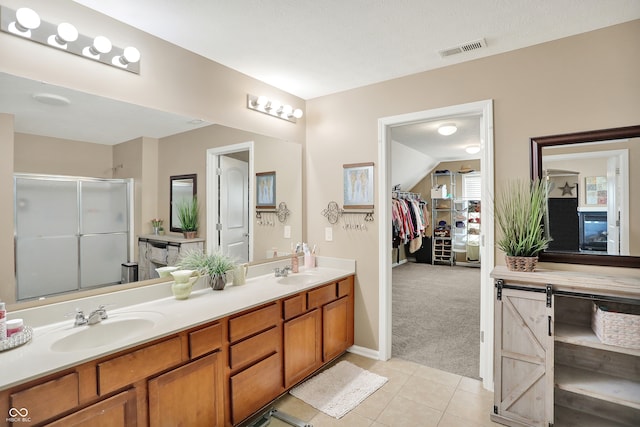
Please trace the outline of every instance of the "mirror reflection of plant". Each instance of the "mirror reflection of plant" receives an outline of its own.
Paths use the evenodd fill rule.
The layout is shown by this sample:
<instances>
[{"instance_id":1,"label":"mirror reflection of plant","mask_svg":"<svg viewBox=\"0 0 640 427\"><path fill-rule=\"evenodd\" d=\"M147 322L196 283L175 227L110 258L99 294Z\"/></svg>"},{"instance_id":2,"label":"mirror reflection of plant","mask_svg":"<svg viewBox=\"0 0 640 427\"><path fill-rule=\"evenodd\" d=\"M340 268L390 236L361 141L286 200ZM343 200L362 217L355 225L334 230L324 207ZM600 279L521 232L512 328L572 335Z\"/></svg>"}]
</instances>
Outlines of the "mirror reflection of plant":
<instances>
[{"instance_id":1,"label":"mirror reflection of plant","mask_svg":"<svg viewBox=\"0 0 640 427\"><path fill-rule=\"evenodd\" d=\"M546 190L543 182L538 179L533 181L520 179L509 181L500 194L500 198L496 201L495 210L495 217L502 235L497 242L498 247L508 256L529 257L534 257L547 248L550 239L544 235L543 221L546 210Z\"/></svg>"},{"instance_id":2,"label":"mirror reflection of plant","mask_svg":"<svg viewBox=\"0 0 640 427\"><path fill-rule=\"evenodd\" d=\"M211 277L222 276L236 267L235 261L229 256L219 251L207 254L200 250L190 249L192 250L187 250L182 253L177 264L181 269L196 270Z\"/></svg>"},{"instance_id":3,"label":"mirror reflection of plant","mask_svg":"<svg viewBox=\"0 0 640 427\"><path fill-rule=\"evenodd\" d=\"M182 199L176 202L176 207L178 219L180 222L180 226L181 230L186 232L193 231L197 231L199 227L199 207L197 197L196 195L191 198Z\"/></svg>"}]
</instances>

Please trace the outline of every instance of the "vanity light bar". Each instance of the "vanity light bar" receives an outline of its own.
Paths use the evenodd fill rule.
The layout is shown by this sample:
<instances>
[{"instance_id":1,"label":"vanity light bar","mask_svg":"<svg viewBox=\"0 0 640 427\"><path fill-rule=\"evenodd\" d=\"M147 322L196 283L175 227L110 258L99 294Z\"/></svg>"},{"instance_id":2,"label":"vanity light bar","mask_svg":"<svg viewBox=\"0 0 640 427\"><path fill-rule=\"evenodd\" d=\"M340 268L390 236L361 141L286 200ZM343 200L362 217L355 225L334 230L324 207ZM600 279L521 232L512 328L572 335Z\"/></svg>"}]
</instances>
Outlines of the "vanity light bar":
<instances>
[{"instance_id":1,"label":"vanity light bar","mask_svg":"<svg viewBox=\"0 0 640 427\"><path fill-rule=\"evenodd\" d=\"M107 37L99 36L94 38L79 34L76 28L72 24L65 22L56 25L40 19L36 12L28 8L22 8L15 10L0 5L0 31L50 47L103 63L121 69L138 74L140 73L140 52L134 47L121 48L113 45Z\"/></svg>"},{"instance_id":2,"label":"vanity light bar","mask_svg":"<svg viewBox=\"0 0 640 427\"><path fill-rule=\"evenodd\" d=\"M285 120L296 123L298 118L303 117L303 111L298 108L294 109L291 105L283 104L276 100L269 99L265 96L257 96L249 94L247 96L247 108Z\"/></svg>"}]
</instances>

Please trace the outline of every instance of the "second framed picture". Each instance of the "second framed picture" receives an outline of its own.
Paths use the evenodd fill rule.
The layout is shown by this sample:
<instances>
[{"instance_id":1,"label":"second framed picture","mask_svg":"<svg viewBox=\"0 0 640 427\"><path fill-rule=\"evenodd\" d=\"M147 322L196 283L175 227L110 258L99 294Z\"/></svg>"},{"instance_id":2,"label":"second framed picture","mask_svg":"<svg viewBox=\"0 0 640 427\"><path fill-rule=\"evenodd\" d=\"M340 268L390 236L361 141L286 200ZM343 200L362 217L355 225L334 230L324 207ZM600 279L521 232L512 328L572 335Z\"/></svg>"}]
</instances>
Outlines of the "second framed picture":
<instances>
[{"instance_id":1,"label":"second framed picture","mask_svg":"<svg viewBox=\"0 0 640 427\"><path fill-rule=\"evenodd\" d=\"M374 163L367 163L347 164L343 165L344 209L370 209L374 208Z\"/></svg>"},{"instance_id":2,"label":"second framed picture","mask_svg":"<svg viewBox=\"0 0 640 427\"><path fill-rule=\"evenodd\" d=\"M256 208L269 209L274 209L276 206L276 171L271 171L267 172L256 173Z\"/></svg>"}]
</instances>

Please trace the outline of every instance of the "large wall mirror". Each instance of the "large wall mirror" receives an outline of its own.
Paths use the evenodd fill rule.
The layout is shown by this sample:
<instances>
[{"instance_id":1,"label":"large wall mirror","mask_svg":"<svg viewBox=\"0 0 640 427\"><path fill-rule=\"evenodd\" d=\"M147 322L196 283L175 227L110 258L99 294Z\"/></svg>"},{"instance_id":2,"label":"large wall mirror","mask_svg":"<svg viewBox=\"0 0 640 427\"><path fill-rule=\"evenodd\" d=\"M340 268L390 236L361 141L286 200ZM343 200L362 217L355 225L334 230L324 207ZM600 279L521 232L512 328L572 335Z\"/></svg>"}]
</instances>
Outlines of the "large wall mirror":
<instances>
[{"instance_id":1,"label":"large wall mirror","mask_svg":"<svg viewBox=\"0 0 640 427\"><path fill-rule=\"evenodd\" d=\"M177 212L177 208L178 204L182 203L186 200L190 200L197 195L197 174L185 174L185 175L170 176L170 201L169 205L170 227L170 231L175 232L182 232L182 227Z\"/></svg>"},{"instance_id":2,"label":"large wall mirror","mask_svg":"<svg viewBox=\"0 0 640 427\"><path fill-rule=\"evenodd\" d=\"M547 184L547 214L545 220L545 229L552 239L548 249L540 254L540 261L640 268L640 222L637 218L640 214L640 160L640 125L634 126L531 138L531 174L533 179L540 178Z\"/></svg>"},{"instance_id":3,"label":"large wall mirror","mask_svg":"<svg viewBox=\"0 0 640 427\"><path fill-rule=\"evenodd\" d=\"M103 178L132 178L134 182L134 204L131 255L132 261L137 261L137 237L151 233L151 218L164 218L168 236L179 237L183 235L168 230L173 213L170 209L171 193L181 192L187 181L181 177L174 181L168 178L191 174L200 176L197 190L200 204L201 226L199 237L206 238L206 154L208 149L255 140L255 156L248 161L255 162L255 171L276 170L279 176L286 176L288 171L295 171L295 181L302 182L302 160L300 144L221 125L209 123L169 112L159 111L0 72L0 113L13 115L14 139L12 150L6 145L0 144L0 155L14 156L13 173L49 174ZM263 248L289 248L291 241L302 241L302 202L301 185L297 191L291 191L284 200L290 208L292 214L286 224L265 225L255 224L254 240L256 249L251 259L256 262L266 259L271 253ZM13 304L18 293L13 279L0 284L0 299ZM0 255L6 260L14 260L14 241L0 242ZM41 303L74 298L77 294L65 293L47 299ZM3 184L2 189L8 200L12 200L11 184ZM291 228L290 237L284 242L282 229L286 225ZM194 176L191 190L196 193L196 180ZM292 143L298 150L294 152L291 148Z\"/></svg>"}]
</instances>

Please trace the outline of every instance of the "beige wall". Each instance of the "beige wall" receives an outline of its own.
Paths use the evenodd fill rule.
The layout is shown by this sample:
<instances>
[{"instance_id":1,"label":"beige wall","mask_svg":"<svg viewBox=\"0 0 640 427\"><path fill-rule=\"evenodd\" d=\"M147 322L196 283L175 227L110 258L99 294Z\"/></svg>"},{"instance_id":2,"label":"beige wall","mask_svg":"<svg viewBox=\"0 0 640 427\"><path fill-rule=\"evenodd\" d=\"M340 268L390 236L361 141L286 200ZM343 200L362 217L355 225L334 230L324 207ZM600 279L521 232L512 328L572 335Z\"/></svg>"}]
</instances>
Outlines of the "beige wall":
<instances>
[{"instance_id":1,"label":"beige wall","mask_svg":"<svg viewBox=\"0 0 640 427\"><path fill-rule=\"evenodd\" d=\"M112 146L26 134L16 133L14 151L14 173L33 173L55 175L64 175L103 178L112 178L113 157Z\"/></svg>"},{"instance_id":2,"label":"beige wall","mask_svg":"<svg viewBox=\"0 0 640 427\"><path fill-rule=\"evenodd\" d=\"M496 191L500 190L503 180L512 177L529 178L529 137L638 124L640 112L640 58L638 47L640 36L640 20L499 55L389 81L308 101L306 173L308 239L319 243L322 254L357 258L356 313L356 345L378 349L378 241L375 227L370 227L370 232L353 234L334 226L333 242L324 242L324 227L329 225L318 213L331 200L342 201L341 168L344 163L378 161L378 118L488 99L494 99L495 177ZM583 266L557 265L552 268L579 269ZM619 270L584 266L591 269L624 272ZM636 270L627 270L626 274L637 274ZM375 221L376 227L387 227ZM376 199L376 210L381 202Z\"/></svg>"},{"instance_id":3,"label":"beige wall","mask_svg":"<svg viewBox=\"0 0 640 427\"><path fill-rule=\"evenodd\" d=\"M291 212L291 217L283 224L277 221L273 227L256 226L254 218L254 253L257 259L263 259L268 248L277 247L282 251L289 251L292 242L302 241L302 171L301 144L282 140L240 130L217 125L213 125L161 139L158 166L158 215L162 218L169 218L169 176L197 173L197 189L200 208L200 224L199 237L206 237L206 153L208 149L252 141L254 142L254 166L255 172L277 171L276 178L276 192L277 202L286 202ZM293 231L291 239L284 239L283 225L290 225Z\"/></svg>"}]
</instances>

